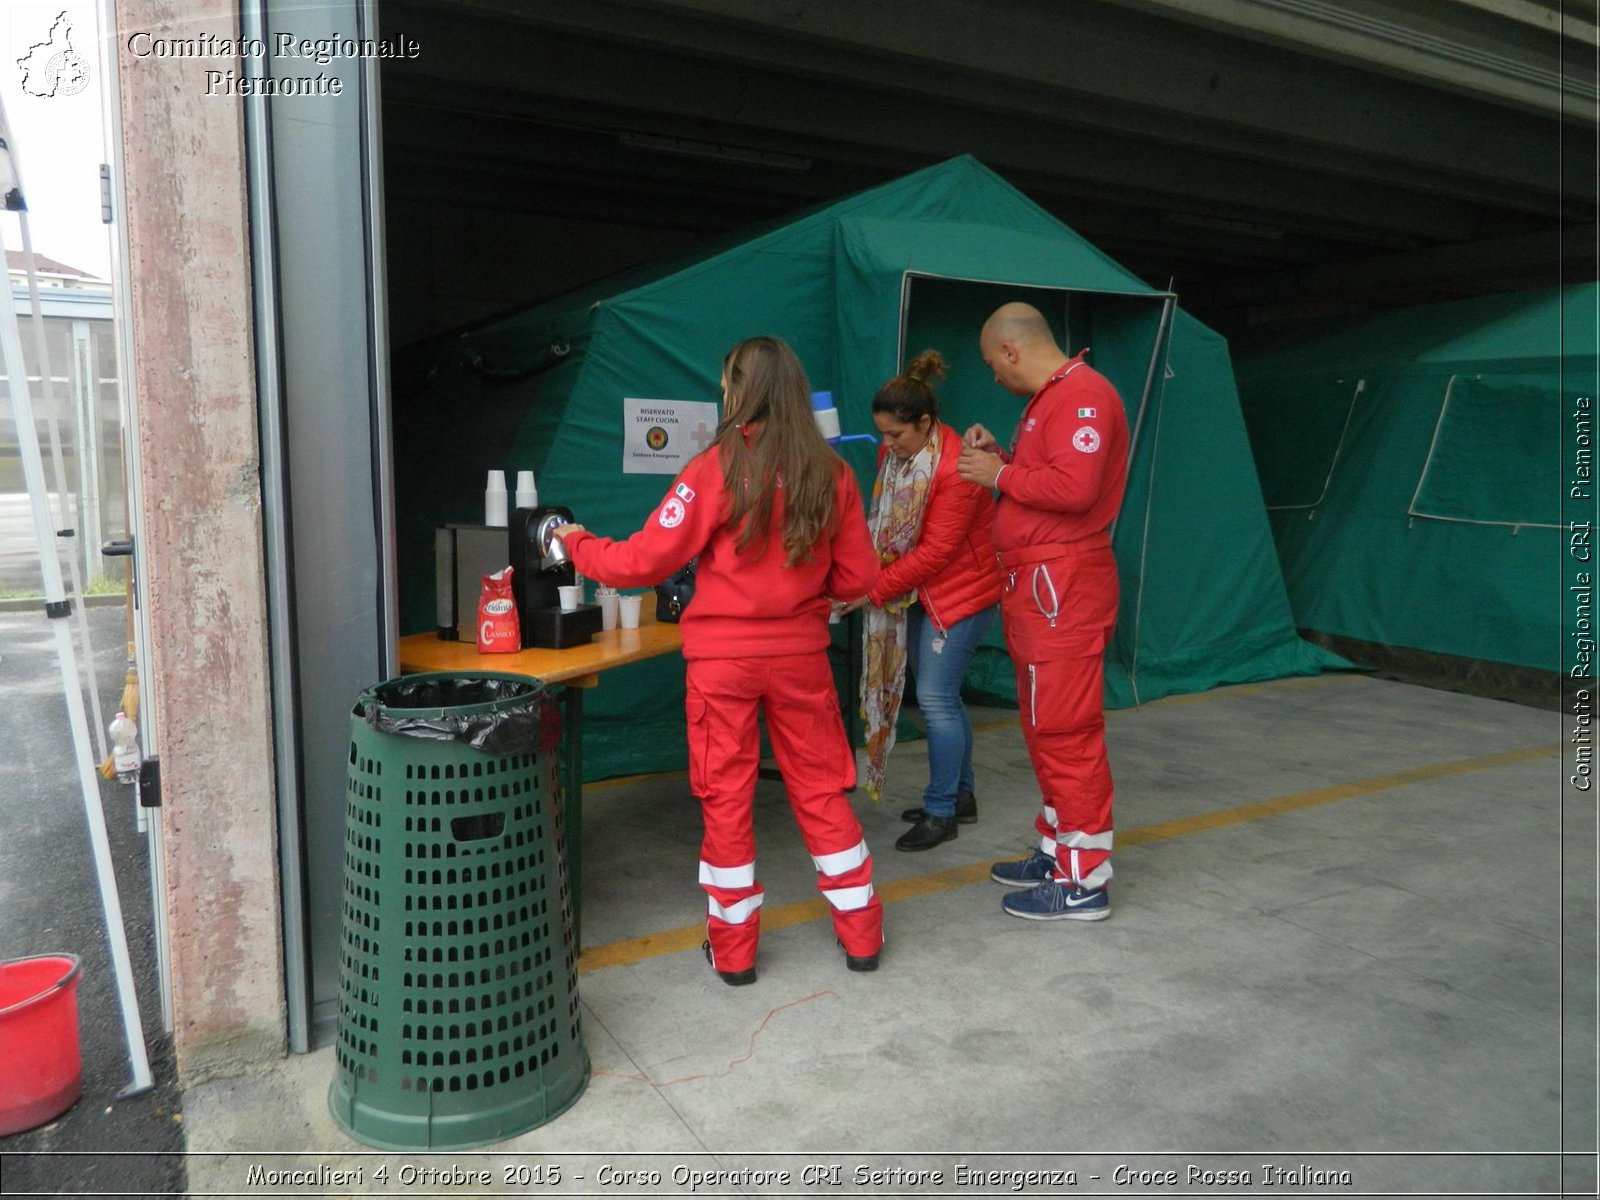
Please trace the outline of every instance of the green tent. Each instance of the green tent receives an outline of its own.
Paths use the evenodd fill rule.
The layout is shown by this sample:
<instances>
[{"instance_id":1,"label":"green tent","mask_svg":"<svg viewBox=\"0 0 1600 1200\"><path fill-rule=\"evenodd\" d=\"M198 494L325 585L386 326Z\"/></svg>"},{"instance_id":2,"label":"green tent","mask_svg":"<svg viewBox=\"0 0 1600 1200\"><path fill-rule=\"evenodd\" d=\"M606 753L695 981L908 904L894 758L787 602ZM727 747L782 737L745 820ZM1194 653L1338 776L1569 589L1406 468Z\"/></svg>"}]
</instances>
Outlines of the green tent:
<instances>
[{"instance_id":1,"label":"green tent","mask_svg":"<svg viewBox=\"0 0 1600 1200\"><path fill-rule=\"evenodd\" d=\"M670 476L622 473L624 398L716 401L721 359L735 341L761 332L781 336L797 350L816 389L833 391L846 433L871 433L870 401L878 386L923 347L940 348L952 369L940 390L946 419L958 428L980 420L1003 436L1016 425L1023 402L996 386L977 352L977 334L987 314L1007 299L1027 299L1049 316L1066 348L1091 347L1091 361L1118 386L1137 434L1127 499L1114 536L1124 592L1119 629L1107 662L1108 705L1124 706L1220 684L1315 672L1334 659L1296 637L1252 466L1225 341L1177 309L1171 296L1141 283L979 162L964 156L835 203L695 259L605 281L432 345L427 386L400 400L397 487L404 624L408 632L432 629L431 530L439 522L478 519L485 468L535 469L542 499L567 504L591 530L620 537L636 530L665 491ZM591 776L682 766L682 665L676 659L627 667L586 697L585 772ZM974 661L968 687L986 698L1015 701L1011 670L996 632ZM859 441L840 450L868 486L876 447Z\"/></svg>"},{"instance_id":2,"label":"green tent","mask_svg":"<svg viewBox=\"0 0 1600 1200\"><path fill-rule=\"evenodd\" d=\"M1561 448L1582 397L1594 398L1598 287L1587 284L1564 289L1491 296L1347 319L1311 332L1288 331L1240 356L1239 377L1244 411L1296 621L1301 628L1377 644L1554 671L1562 655L1560 566L1568 537L1563 515L1571 458Z\"/></svg>"}]
</instances>

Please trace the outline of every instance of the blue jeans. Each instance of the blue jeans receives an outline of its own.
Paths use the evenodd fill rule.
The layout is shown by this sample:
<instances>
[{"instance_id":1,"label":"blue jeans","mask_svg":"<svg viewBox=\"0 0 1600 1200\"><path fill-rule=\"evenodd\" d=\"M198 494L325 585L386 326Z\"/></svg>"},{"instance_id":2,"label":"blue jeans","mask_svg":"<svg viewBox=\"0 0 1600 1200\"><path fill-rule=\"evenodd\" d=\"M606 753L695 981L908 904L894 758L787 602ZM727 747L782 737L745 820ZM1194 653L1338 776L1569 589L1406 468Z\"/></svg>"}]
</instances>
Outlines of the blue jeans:
<instances>
[{"instance_id":1,"label":"blue jeans","mask_svg":"<svg viewBox=\"0 0 1600 1200\"><path fill-rule=\"evenodd\" d=\"M908 611L909 666L915 678L917 702L926 722L929 760L929 782L923 796L923 807L930 816L952 818L958 790L974 791L971 724L961 699L961 686L969 661L998 614L998 606L992 606L959 621L947 629L941 651L936 653L932 647L937 631L919 603Z\"/></svg>"}]
</instances>

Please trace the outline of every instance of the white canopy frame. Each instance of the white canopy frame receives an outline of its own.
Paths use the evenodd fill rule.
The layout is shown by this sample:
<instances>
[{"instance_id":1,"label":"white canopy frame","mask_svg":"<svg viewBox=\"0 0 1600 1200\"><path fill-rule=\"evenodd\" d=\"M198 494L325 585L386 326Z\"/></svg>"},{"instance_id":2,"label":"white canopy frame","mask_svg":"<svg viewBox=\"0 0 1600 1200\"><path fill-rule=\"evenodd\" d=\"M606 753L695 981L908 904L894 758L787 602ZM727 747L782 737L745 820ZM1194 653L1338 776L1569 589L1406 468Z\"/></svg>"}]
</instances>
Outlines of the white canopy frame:
<instances>
[{"instance_id":1,"label":"white canopy frame","mask_svg":"<svg viewBox=\"0 0 1600 1200\"><path fill-rule=\"evenodd\" d=\"M133 1080L119 1095L129 1097L150 1090L153 1084L97 776L99 757L95 754L69 621L74 606L81 610L81 593L75 606L65 593L23 350L17 308L8 282L0 290L0 358L8 378L45 593L44 610L53 630L72 739L73 753L94 861ZM17 212L23 232L30 291L38 317L37 282L14 140L0 102L0 191L4 192L4 207ZM48 365L40 359L46 389L50 386ZM6 251L4 231L0 228L0 256Z\"/></svg>"}]
</instances>

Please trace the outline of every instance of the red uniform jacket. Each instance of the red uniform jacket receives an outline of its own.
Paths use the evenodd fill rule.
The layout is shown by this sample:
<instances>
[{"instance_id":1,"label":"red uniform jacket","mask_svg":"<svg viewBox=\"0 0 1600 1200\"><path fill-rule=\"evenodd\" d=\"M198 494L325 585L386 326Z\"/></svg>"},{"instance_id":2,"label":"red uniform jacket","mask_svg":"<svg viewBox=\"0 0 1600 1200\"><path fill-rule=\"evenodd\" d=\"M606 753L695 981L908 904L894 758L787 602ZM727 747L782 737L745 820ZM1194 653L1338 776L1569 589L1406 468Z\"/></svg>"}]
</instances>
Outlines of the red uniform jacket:
<instances>
[{"instance_id":1,"label":"red uniform jacket","mask_svg":"<svg viewBox=\"0 0 1600 1200\"><path fill-rule=\"evenodd\" d=\"M1003 558L1013 551L1053 544L1071 545L1107 531L1120 509L1128 472L1129 432L1122 402L1111 382L1085 363L1081 352L1035 394L1026 407L1007 462L995 483L1000 494L993 542Z\"/></svg>"},{"instance_id":2,"label":"red uniform jacket","mask_svg":"<svg viewBox=\"0 0 1600 1200\"><path fill-rule=\"evenodd\" d=\"M939 424L940 454L928 491L925 510L917 544L905 556L885 566L869 598L877 606L915 589L928 617L940 631L998 602L1004 586L991 537L996 505L989 490L960 480L957 470L961 439L953 428ZM888 448L880 447L879 469Z\"/></svg>"},{"instance_id":3,"label":"red uniform jacket","mask_svg":"<svg viewBox=\"0 0 1600 1200\"><path fill-rule=\"evenodd\" d=\"M581 531L565 539L570 555L580 573L618 587L654 585L699 555L694 598L681 617L683 654L688 659L783 656L822 650L829 645L829 598L852 600L867 593L877 581L879 569L855 478L841 461L836 463L835 528L814 545L811 558L787 567L781 534L783 513L782 492L774 504L769 536L740 554L736 549L738 533L726 525L727 503L718 448L714 447L691 460L642 529L623 542Z\"/></svg>"}]
</instances>

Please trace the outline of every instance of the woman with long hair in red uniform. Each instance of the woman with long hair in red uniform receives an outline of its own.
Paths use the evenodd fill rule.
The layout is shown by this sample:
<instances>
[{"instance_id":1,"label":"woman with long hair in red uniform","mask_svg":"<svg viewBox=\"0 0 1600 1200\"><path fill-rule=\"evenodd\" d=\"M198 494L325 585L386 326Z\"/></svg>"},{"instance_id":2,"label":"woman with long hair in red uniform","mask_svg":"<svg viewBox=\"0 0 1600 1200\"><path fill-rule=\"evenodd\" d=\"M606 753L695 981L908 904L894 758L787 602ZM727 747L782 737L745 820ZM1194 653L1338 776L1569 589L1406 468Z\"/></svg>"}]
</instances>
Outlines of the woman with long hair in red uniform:
<instances>
[{"instance_id":1,"label":"woman with long hair in red uniform","mask_svg":"<svg viewBox=\"0 0 1600 1200\"><path fill-rule=\"evenodd\" d=\"M873 890L871 856L845 791L855 786L855 758L845 734L827 655L831 601L857 601L876 584L879 568L854 476L822 438L812 415L809 383L794 350L776 337L754 337L732 347L722 367L723 413L713 444L685 467L641 530L623 542L597 536L574 524L558 529L579 572L614 586L655 584L698 556L695 595L681 617L691 789L701 802L704 825L698 880L708 895L706 955L728 985L753 984L764 892L756 876L752 807L760 750L758 714L763 715L785 788L851 971L876 970L882 941L882 905Z\"/></svg>"}]
</instances>

